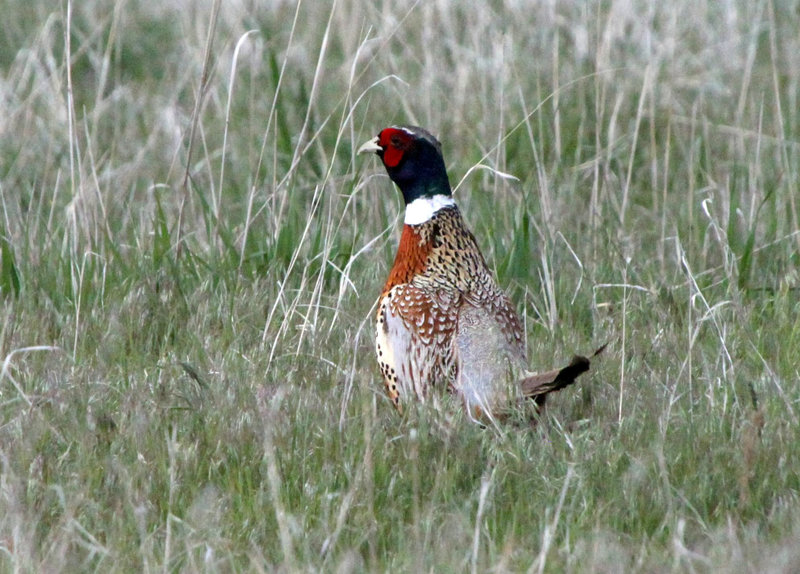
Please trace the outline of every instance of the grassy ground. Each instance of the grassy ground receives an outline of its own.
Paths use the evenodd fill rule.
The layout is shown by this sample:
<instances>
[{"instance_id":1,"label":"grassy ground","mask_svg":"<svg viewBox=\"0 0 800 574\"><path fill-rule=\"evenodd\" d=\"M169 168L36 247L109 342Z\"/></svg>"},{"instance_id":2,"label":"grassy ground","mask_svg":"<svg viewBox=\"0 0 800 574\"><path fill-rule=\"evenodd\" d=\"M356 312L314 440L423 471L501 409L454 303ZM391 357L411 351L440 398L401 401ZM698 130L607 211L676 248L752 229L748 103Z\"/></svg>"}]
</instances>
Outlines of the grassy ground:
<instances>
[{"instance_id":1,"label":"grassy ground","mask_svg":"<svg viewBox=\"0 0 800 574\"><path fill-rule=\"evenodd\" d=\"M800 569L800 393L798 389L800 201L800 15L795 1L715 2L386 2L223 2L217 14L213 2L50 2L5 2L0 30L0 250L0 359L0 570L5 571L526 571L714 571L793 572ZM479 430L453 409L395 415L382 393L372 347L372 307L393 256L402 205L375 159L353 156L358 145L392 122L420 124L439 134L461 205L490 262L525 317L533 368L549 368L611 340L599 369L554 399L547 418L537 429ZM515 175L505 180L479 165Z\"/></svg>"}]
</instances>

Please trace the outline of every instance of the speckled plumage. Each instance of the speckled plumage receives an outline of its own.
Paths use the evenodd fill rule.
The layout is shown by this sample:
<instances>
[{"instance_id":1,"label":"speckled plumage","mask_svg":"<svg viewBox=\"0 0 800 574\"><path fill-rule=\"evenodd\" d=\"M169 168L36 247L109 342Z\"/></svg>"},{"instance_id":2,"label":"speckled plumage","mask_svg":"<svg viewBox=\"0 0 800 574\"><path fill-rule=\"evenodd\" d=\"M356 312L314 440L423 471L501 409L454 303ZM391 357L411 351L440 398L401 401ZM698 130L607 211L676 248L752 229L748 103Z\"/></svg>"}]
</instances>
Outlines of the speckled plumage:
<instances>
[{"instance_id":1,"label":"speckled plumage","mask_svg":"<svg viewBox=\"0 0 800 574\"><path fill-rule=\"evenodd\" d=\"M454 206L439 210L428 222L413 226L405 224L395 261L381 295L378 306L376 347L379 363L390 398L399 408L401 396L413 395L424 401L431 387L442 386L458 392L458 349L455 336L463 309L471 307L483 309L496 321L508 350L521 362L525 362L525 345L520 321L507 298L495 282L471 232L467 229L458 208Z\"/></svg>"}]
</instances>

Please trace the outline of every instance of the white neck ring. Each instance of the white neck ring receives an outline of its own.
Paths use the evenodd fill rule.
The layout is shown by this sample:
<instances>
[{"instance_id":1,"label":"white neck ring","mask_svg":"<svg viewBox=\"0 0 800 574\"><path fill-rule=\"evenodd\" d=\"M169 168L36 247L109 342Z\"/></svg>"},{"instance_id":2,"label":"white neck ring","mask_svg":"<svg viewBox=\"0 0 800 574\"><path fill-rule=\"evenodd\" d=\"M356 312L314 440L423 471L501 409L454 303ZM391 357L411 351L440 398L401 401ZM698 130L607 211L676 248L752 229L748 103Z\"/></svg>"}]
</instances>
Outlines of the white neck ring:
<instances>
[{"instance_id":1,"label":"white neck ring","mask_svg":"<svg viewBox=\"0 0 800 574\"><path fill-rule=\"evenodd\" d=\"M421 197L414 200L406 206L404 223L410 225L418 225L428 221L441 209L455 205L455 200L450 196L440 194L430 197Z\"/></svg>"}]
</instances>

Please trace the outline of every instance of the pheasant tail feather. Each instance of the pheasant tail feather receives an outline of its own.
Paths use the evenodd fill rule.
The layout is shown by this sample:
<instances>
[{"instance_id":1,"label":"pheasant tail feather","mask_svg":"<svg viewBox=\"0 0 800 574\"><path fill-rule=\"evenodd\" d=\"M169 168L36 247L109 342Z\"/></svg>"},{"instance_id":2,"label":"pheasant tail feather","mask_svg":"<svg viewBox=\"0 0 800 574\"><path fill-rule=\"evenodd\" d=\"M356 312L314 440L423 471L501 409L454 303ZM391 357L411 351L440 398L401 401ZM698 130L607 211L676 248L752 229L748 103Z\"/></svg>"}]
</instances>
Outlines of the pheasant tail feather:
<instances>
[{"instance_id":1,"label":"pheasant tail feather","mask_svg":"<svg viewBox=\"0 0 800 574\"><path fill-rule=\"evenodd\" d=\"M577 354L567 366L542 373L533 374L521 380L520 384L523 396L527 398L542 398L552 392L558 391L574 383L579 376L590 369L591 359ZM599 347L591 356L592 360L601 353L607 347L607 343Z\"/></svg>"}]
</instances>

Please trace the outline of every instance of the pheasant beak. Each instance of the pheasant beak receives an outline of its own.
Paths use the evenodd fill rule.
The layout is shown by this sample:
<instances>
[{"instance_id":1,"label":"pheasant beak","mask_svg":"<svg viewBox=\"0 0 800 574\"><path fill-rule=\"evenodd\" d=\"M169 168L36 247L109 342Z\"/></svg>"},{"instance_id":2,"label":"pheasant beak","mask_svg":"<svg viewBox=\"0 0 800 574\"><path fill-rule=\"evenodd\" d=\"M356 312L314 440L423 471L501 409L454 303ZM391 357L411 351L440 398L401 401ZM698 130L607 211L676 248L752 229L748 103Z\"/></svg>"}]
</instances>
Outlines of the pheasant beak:
<instances>
[{"instance_id":1,"label":"pheasant beak","mask_svg":"<svg viewBox=\"0 0 800 574\"><path fill-rule=\"evenodd\" d=\"M365 153L377 153L384 150L378 143L379 137L377 136L372 139L368 141L361 145L357 151L358 154Z\"/></svg>"}]
</instances>

